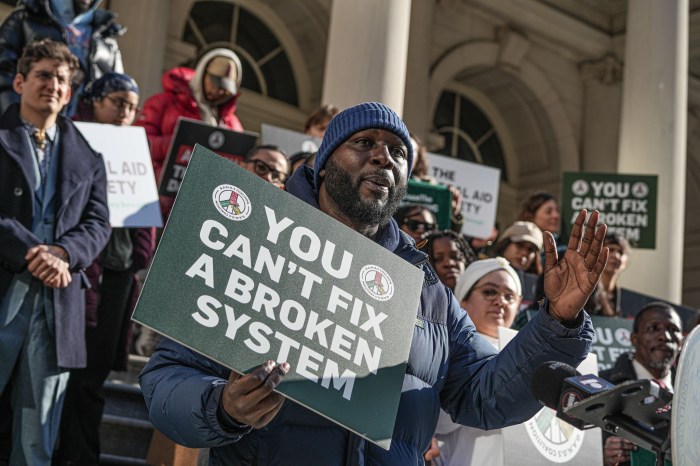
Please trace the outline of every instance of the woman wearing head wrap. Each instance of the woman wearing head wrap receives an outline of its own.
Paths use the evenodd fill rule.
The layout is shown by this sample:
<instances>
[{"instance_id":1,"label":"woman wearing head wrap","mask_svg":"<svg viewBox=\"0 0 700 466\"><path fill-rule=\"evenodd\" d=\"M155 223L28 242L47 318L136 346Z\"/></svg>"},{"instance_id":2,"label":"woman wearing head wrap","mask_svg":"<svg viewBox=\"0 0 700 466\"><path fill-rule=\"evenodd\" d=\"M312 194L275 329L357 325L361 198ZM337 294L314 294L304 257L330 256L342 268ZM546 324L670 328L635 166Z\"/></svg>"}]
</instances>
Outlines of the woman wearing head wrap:
<instances>
[{"instance_id":1,"label":"woman wearing head wrap","mask_svg":"<svg viewBox=\"0 0 700 466\"><path fill-rule=\"evenodd\" d=\"M494 347L498 348L498 326L510 327L518 310L521 298L521 285L517 273L503 257L479 260L470 264L457 281L455 296L473 321L477 331L491 343ZM438 440L440 447L440 456L432 461L437 466L498 465L503 464L503 441L500 430L486 431L453 423L449 415L441 410L435 436Z\"/></svg>"},{"instance_id":2,"label":"woman wearing head wrap","mask_svg":"<svg viewBox=\"0 0 700 466\"><path fill-rule=\"evenodd\" d=\"M128 126L132 124L137 113L139 100L139 89L135 80L126 74L111 72L94 82L87 85L81 99L78 115L79 120L123 126Z\"/></svg>"},{"instance_id":3,"label":"woman wearing head wrap","mask_svg":"<svg viewBox=\"0 0 700 466\"><path fill-rule=\"evenodd\" d=\"M91 286L86 292L86 324L87 368L72 370L66 391L61 425L59 446L54 456L57 464L99 464L100 449L99 430L104 404L101 388L111 370L126 370L128 347L131 334L130 317L138 292L136 272L146 268L153 252L154 231L149 228L136 229L114 228L106 248L85 271ZM79 118L84 121L123 126L130 126L136 116L139 99L139 90L135 81L126 74L108 73L86 87L81 102Z\"/></svg>"}]
</instances>

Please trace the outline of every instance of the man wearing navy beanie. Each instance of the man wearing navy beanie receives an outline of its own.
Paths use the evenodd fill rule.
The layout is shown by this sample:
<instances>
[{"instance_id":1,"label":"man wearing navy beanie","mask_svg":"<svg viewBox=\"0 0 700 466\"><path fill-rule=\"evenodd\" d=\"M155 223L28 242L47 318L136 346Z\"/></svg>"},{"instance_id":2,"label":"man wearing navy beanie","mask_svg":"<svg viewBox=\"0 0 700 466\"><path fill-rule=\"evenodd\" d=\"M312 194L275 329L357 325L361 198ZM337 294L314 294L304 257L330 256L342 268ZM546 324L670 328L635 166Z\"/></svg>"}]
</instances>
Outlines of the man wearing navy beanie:
<instances>
[{"instance_id":1,"label":"man wearing navy beanie","mask_svg":"<svg viewBox=\"0 0 700 466\"><path fill-rule=\"evenodd\" d=\"M407 128L399 116L382 103L363 103L341 112L331 120L317 155L314 168L297 169L285 186L289 192L406 260L406 267L417 267L425 274L418 308L404 310L417 316L391 446L387 451L273 391L291 369L287 362L269 361L243 377L176 343L164 340L141 374L140 383L155 427L179 444L210 448L210 465L246 465L261 464L353 466L423 464L423 453L429 447L441 407L458 423L483 429L493 429L525 421L542 407L529 391L530 377L537 367L553 359L577 366L590 351L593 331L589 317L581 310L605 266L607 251L602 248L605 226L596 229L598 215L594 212L585 227L585 210L578 216L567 254L558 262L553 238L547 233L545 287L549 300L544 301L539 312L500 353L477 333L471 320L459 306L449 289L440 283L425 254L416 249L414 241L400 230L391 216L406 191L413 155Z\"/></svg>"}]
</instances>

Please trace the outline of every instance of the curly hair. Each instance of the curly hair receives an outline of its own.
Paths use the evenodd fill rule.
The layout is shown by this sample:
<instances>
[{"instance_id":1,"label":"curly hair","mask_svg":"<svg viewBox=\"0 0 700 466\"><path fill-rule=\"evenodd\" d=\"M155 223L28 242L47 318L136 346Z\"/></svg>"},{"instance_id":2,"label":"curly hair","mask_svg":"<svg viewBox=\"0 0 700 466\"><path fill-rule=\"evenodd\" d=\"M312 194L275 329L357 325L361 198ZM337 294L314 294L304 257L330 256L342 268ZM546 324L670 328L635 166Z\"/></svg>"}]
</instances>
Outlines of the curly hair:
<instances>
[{"instance_id":1,"label":"curly hair","mask_svg":"<svg viewBox=\"0 0 700 466\"><path fill-rule=\"evenodd\" d=\"M470 264L479 259L471 247L461 234L456 233L451 230L440 230L430 233L426 238L426 243L421 250L424 250L428 256L431 264L434 264L434 244L437 239L447 238L453 241L463 256L465 261L465 267L469 266Z\"/></svg>"}]
</instances>

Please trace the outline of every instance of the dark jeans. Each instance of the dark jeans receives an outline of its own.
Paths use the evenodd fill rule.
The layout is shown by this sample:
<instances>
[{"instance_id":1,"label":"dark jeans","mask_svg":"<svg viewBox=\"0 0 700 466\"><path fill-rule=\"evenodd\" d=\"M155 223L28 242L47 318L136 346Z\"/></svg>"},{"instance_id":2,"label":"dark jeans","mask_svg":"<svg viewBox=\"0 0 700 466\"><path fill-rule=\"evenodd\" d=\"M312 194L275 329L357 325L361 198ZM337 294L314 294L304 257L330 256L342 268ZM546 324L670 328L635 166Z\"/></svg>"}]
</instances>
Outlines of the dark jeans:
<instances>
[{"instance_id":1,"label":"dark jeans","mask_svg":"<svg viewBox=\"0 0 700 466\"><path fill-rule=\"evenodd\" d=\"M100 297L97 315L97 327L86 327L87 365L86 369L75 369L71 371L65 398L57 451L54 455L54 464L98 465L99 461L100 449L99 428L105 404L102 387L114 365L120 341L119 337L129 306L134 274L133 270L119 271L104 269L100 286Z\"/></svg>"}]
</instances>

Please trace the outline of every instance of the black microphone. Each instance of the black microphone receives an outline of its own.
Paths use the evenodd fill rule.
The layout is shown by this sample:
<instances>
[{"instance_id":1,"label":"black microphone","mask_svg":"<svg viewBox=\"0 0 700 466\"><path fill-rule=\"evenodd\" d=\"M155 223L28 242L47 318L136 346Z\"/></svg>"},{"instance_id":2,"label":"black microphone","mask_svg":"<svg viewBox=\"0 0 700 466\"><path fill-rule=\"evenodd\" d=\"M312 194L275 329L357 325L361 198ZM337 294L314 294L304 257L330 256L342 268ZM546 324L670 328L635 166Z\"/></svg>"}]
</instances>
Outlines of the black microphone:
<instances>
[{"instance_id":1,"label":"black microphone","mask_svg":"<svg viewBox=\"0 0 700 466\"><path fill-rule=\"evenodd\" d=\"M570 407L575 403L600 393L615 388L613 384L594 375L582 375L569 365L558 361L550 361L543 364L534 372L530 386L533 396L542 404L556 411L557 416L580 430L593 426L587 424L582 420L571 416L565 413L565 409Z\"/></svg>"},{"instance_id":2,"label":"black microphone","mask_svg":"<svg viewBox=\"0 0 700 466\"><path fill-rule=\"evenodd\" d=\"M655 382L647 379L633 380L614 385L594 375L580 375L572 366L556 361L550 361L542 365L534 372L531 382L531 389L533 396L546 406L556 411L559 418L579 429L598 427L608 432L626 439L643 448L657 452L657 461L670 453L670 428L672 393L661 387Z\"/></svg>"}]
</instances>

